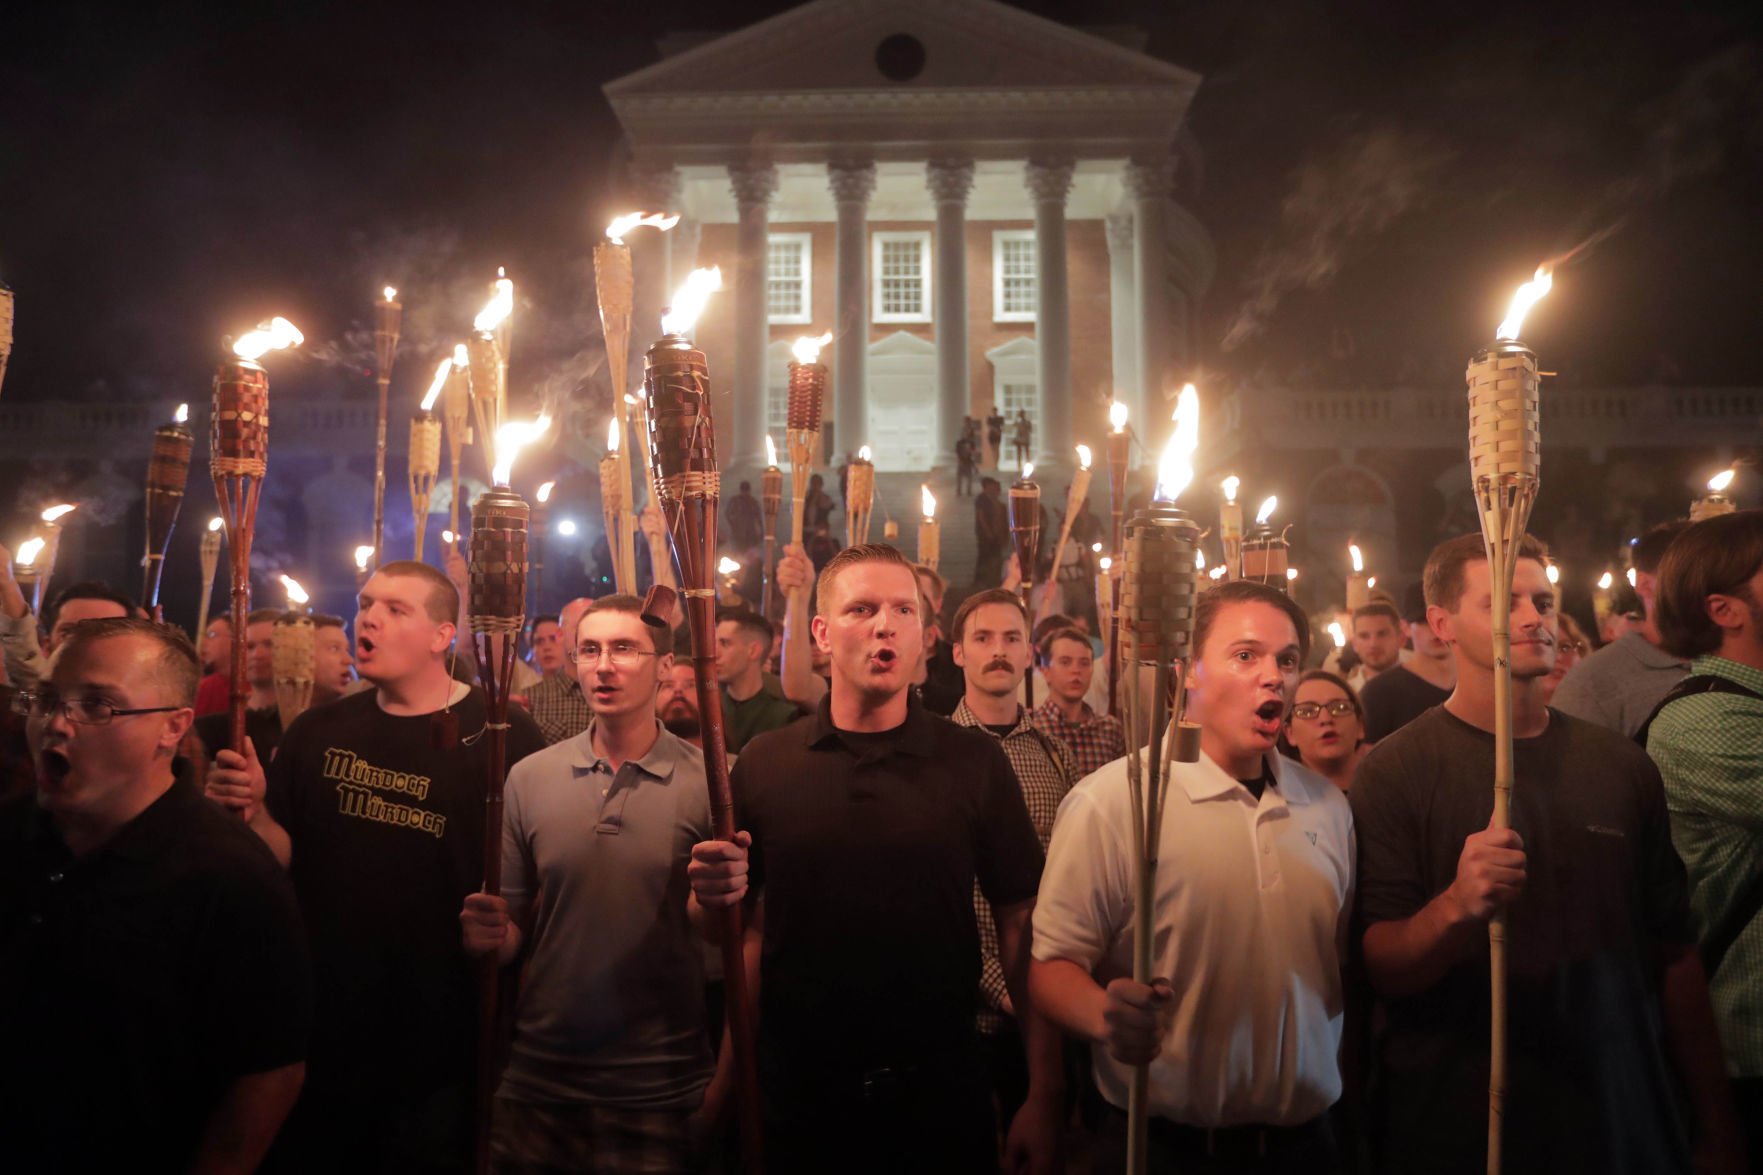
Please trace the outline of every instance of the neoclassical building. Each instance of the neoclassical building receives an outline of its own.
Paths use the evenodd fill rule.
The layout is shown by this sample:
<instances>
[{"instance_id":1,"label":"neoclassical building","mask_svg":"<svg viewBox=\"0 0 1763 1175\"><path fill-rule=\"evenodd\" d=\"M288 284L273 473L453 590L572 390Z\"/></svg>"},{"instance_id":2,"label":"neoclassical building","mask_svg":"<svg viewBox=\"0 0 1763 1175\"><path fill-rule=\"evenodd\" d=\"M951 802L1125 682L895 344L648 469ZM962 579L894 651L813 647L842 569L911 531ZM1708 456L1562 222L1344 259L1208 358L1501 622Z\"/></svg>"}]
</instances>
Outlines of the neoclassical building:
<instances>
[{"instance_id":1,"label":"neoclassical building","mask_svg":"<svg viewBox=\"0 0 1763 1175\"><path fill-rule=\"evenodd\" d=\"M1075 443L1099 438L1110 398L1127 401L1136 420L1167 411L1165 397L1185 378L1193 352L1192 321L1213 269L1210 238L1178 200L1180 177L1197 170L1197 151L1182 128L1199 76L1136 51L1128 34L1078 31L988 0L817 0L730 35L673 46L660 62L604 87L625 134L630 196L641 207L680 211L684 222L665 236L642 230L631 237L638 277L636 351L646 345L668 292L695 265L721 265L726 285L695 333L710 358L726 465L753 466L769 430L782 442L785 369L795 337L831 330L828 452L871 446L881 470L923 470L950 463L964 415L1029 412L1041 462L1071 463Z\"/></svg>"}]
</instances>

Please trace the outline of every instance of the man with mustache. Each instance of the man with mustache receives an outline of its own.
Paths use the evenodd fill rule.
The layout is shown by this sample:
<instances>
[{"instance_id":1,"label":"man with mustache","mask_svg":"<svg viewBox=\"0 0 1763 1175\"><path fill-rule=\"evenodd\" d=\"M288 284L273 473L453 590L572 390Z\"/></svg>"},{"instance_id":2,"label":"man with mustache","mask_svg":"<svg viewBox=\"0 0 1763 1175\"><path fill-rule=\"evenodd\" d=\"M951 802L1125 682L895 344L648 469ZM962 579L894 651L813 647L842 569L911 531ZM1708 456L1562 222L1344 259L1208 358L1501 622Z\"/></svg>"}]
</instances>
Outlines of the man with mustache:
<instances>
[{"instance_id":1,"label":"man with mustache","mask_svg":"<svg viewBox=\"0 0 1763 1175\"><path fill-rule=\"evenodd\" d=\"M1734 1171L1742 1147L1689 913L1685 869L1672 844L1661 777L1646 753L1620 734L1545 707L1540 689L1556 658L1556 600L1540 543L1526 537L1515 562L1510 621L1514 776L1510 829L1492 829L1496 710L1491 577L1481 535L1470 533L1435 547L1423 571L1429 621L1456 656L1457 682L1449 699L1381 741L1360 765L1350 796L1360 844L1357 924L1367 976L1384 1003L1384 1027L1373 1063L1381 1104L1371 1107L1370 1131L1383 1171L1470 1172L1484 1170L1489 1064L1488 922L1506 913L1508 1030L1503 1155L1508 1171L1686 1172L1694 1138L1698 1170Z\"/></svg>"},{"instance_id":2,"label":"man with mustache","mask_svg":"<svg viewBox=\"0 0 1763 1175\"><path fill-rule=\"evenodd\" d=\"M1069 750L1056 738L1035 727L1027 710L1018 700L1018 690L1032 662L1027 613L1017 593L997 587L968 596L957 611L952 624L952 658L964 671L966 690L951 719L959 725L982 730L998 741L1011 765L1044 852L1059 806L1076 778ZM982 967L976 1025L985 1050L995 1093L1006 1119L1025 1101L1028 1083L1022 1037L1006 982L990 906L975 889L975 912L980 931Z\"/></svg>"},{"instance_id":3,"label":"man with mustache","mask_svg":"<svg viewBox=\"0 0 1763 1175\"><path fill-rule=\"evenodd\" d=\"M1034 922L1033 998L1067 1031L1091 1043L1096 1083L1109 1108L1099 1133L1094 1170L1119 1171L1124 1166L1132 1066L1149 1064L1150 1170L1306 1173L1332 1170L1336 1150L1326 1114L1343 1090L1337 1058L1344 1027L1342 967L1353 874L1353 818L1336 785L1278 753L1276 740L1309 645L1308 619L1283 591L1240 579L1203 592L1196 609L1186 717L1201 727L1199 760L1171 763L1154 890L1153 983L1131 980L1136 912L1133 808L1126 759L1115 761L1079 783L1062 805L1052 838Z\"/></svg>"},{"instance_id":4,"label":"man with mustache","mask_svg":"<svg viewBox=\"0 0 1763 1175\"><path fill-rule=\"evenodd\" d=\"M696 673L689 660L675 660L660 680L655 703L655 711L663 726L668 732L697 746L702 746L702 722L696 694Z\"/></svg>"},{"instance_id":5,"label":"man with mustache","mask_svg":"<svg viewBox=\"0 0 1763 1175\"><path fill-rule=\"evenodd\" d=\"M742 902L751 888L749 959L759 958L759 1073L765 1101L767 1169L772 1172L994 1171L998 1158L989 1084L974 1030L974 1003L982 969L972 893L976 879L998 927L1000 961L1028 1049L1029 1093L1008 1134L1012 1165L1054 1163L1063 1108L1059 1039L1029 1007L1022 978L1041 849L1010 764L996 739L929 714L910 688L925 650L921 594L911 566L894 547L874 543L845 549L821 573L812 636L831 657L831 689L813 716L750 742L732 772L741 830L733 842L707 841L694 847L688 874L700 905L715 907Z\"/></svg>"}]
</instances>

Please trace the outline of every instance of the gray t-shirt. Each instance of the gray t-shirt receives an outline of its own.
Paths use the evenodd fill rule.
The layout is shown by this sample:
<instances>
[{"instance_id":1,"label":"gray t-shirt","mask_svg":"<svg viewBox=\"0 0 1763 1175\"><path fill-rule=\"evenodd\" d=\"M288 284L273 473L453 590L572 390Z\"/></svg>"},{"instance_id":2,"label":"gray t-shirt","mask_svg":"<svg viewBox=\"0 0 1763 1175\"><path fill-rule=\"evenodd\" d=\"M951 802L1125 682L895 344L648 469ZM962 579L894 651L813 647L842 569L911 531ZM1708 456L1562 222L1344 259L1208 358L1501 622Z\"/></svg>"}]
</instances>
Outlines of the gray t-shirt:
<instances>
[{"instance_id":1,"label":"gray t-shirt","mask_svg":"<svg viewBox=\"0 0 1763 1175\"><path fill-rule=\"evenodd\" d=\"M1593 653L1565 674L1550 703L1557 709L1632 738L1655 707L1688 672L1688 664L1653 645L1640 634L1632 632Z\"/></svg>"},{"instance_id":2,"label":"gray t-shirt","mask_svg":"<svg viewBox=\"0 0 1763 1175\"><path fill-rule=\"evenodd\" d=\"M692 845L710 837L711 823L702 751L662 729L649 753L613 772L593 751L591 728L520 762L509 774L503 830L503 893L513 909L537 898L503 1095L534 1103L585 1103L639 1109L695 1109L714 1069L707 1037L701 943L689 920L686 869Z\"/></svg>"}]
</instances>

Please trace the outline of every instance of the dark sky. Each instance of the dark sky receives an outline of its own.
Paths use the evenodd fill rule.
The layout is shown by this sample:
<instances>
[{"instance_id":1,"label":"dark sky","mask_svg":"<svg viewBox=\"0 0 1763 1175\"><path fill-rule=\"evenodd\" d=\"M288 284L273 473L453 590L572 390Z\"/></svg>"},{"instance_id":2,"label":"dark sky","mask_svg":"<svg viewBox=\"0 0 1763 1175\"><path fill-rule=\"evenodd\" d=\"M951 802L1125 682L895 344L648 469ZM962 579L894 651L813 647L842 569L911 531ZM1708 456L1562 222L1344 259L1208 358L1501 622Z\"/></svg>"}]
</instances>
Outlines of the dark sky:
<instances>
[{"instance_id":1,"label":"dark sky","mask_svg":"<svg viewBox=\"0 0 1763 1175\"><path fill-rule=\"evenodd\" d=\"M388 279L409 291L408 336L457 331L496 264L509 264L528 300L521 328L561 354L594 335L586 251L617 200L605 183L617 131L599 86L655 59L654 38L671 29L733 29L790 5L669 0L638 5L539 3L90 4L67 0L11 9L0 55L0 276L19 292L19 336L4 394L21 398L90 393L177 400L204 386L221 337L270 312L286 313L347 364L372 291ZM1216 237L1220 263L1201 329L1204 360L1220 376L1287 373L1351 335L1358 356L1329 379L1459 378L1464 357L1491 333L1507 296L1540 260L1613 223L1619 231L1566 270L1528 333L1565 377L1590 382L1763 383L1753 321L1763 292L1763 80L1755 6L1586 3L1457 5L1036 0L1021 7L1072 24L1139 24L1156 55L1206 75L1190 121L1206 163L1189 200ZM1259 292L1262 308L1245 334L1240 311ZM1245 337L1228 352L1220 345L1235 324Z\"/></svg>"}]
</instances>

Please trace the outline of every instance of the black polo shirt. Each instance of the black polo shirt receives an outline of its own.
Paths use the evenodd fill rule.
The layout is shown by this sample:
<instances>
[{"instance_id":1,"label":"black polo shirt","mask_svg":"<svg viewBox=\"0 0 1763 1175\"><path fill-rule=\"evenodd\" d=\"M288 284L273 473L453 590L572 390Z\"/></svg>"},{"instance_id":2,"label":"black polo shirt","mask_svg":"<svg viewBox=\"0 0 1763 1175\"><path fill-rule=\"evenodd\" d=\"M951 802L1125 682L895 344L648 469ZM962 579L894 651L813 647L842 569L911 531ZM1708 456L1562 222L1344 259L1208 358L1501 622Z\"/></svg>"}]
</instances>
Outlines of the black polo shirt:
<instances>
[{"instance_id":1,"label":"black polo shirt","mask_svg":"<svg viewBox=\"0 0 1763 1175\"><path fill-rule=\"evenodd\" d=\"M93 854L75 859L32 794L0 806L0 1170L170 1171L188 1169L209 1117L229 1085L242 1076L278 1069L304 1059L311 998L304 939L288 879L259 838L182 779Z\"/></svg>"},{"instance_id":2,"label":"black polo shirt","mask_svg":"<svg viewBox=\"0 0 1763 1175\"><path fill-rule=\"evenodd\" d=\"M814 716L751 741L732 772L740 825L752 834L751 883L763 898L761 1058L782 1081L813 1081L815 1073L911 1064L951 1054L973 1038L972 1010L980 977L979 939L973 903L974 882L993 904L1010 905L1036 896L1042 861L1040 845L1009 762L996 739L931 714L913 697L904 724L879 735L840 731L832 725L828 698Z\"/></svg>"},{"instance_id":3,"label":"black polo shirt","mask_svg":"<svg viewBox=\"0 0 1763 1175\"><path fill-rule=\"evenodd\" d=\"M266 766L273 759L283 733L279 710L273 706L261 709L247 709L246 714L246 735L252 743L260 763ZM231 749L231 711L222 711L200 717L194 722L194 730L211 763L220 749Z\"/></svg>"}]
</instances>

